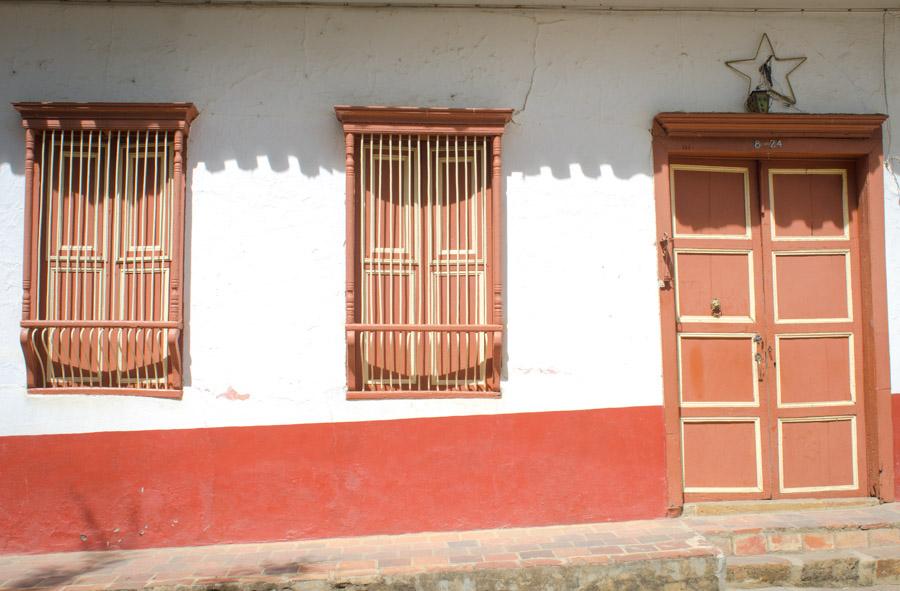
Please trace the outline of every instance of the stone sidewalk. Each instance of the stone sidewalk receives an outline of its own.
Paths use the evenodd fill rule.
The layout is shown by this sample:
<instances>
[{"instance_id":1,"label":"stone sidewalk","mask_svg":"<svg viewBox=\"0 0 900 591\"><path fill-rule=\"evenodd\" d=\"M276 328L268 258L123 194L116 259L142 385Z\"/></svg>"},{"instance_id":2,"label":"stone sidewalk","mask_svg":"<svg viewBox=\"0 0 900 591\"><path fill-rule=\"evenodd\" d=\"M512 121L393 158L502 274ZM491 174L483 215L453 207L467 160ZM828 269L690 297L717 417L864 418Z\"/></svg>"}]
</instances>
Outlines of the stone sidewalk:
<instances>
[{"instance_id":1,"label":"stone sidewalk","mask_svg":"<svg viewBox=\"0 0 900 591\"><path fill-rule=\"evenodd\" d=\"M235 588L245 589L324 588L381 585L388 587L420 581L423 586L436 579L485 581L505 572L525 573L522 584L539 584L544 578L558 578L560 570L567 570L586 580L601 575L614 565L624 578L633 580L642 588L670 578L698 579L695 588L705 588L699 578L715 579L717 548L706 542L680 520L658 520L560 526L331 539L312 541L222 545L141 550L0 556L0 589L61 589L75 591L102 589ZM682 562L696 557L695 573L685 571Z\"/></svg>"},{"instance_id":2,"label":"stone sidewalk","mask_svg":"<svg viewBox=\"0 0 900 591\"><path fill-rule=\"evenodd\" d=\"M0 589L64 589L70 591L134 589L309 590L341 589L475 591L481 589L554 589L633 590L644 589L689 590L721 589L725 584L726 560L751 555L833 549L892 547L900 542L900 503L863 508L767 514L683 518L624 522L313 540L309 541L223 545L119 551L0 556Z\"/></svg>"}]
</instances>

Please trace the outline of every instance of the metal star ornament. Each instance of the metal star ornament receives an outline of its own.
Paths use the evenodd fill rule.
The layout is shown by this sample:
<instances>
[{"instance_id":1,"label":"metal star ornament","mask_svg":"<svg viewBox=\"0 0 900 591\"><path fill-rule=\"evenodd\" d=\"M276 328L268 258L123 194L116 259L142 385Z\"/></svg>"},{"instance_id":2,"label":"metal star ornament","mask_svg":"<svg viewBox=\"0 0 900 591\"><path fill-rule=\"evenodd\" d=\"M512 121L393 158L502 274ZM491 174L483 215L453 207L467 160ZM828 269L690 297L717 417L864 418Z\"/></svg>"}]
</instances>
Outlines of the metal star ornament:
<instances>
[{"instance_id":1,"label":"metal star ornament","mask_svg":"<svg viewBox=\"0 0 900 591\"><path fill-rule=\"evenodd\" d=\"M726 61L725 65L747 79L749 93L763 92L780 100L788 106L796 104L797 100L790 81L790 75L802 64L806 61L806 57L781 58L776 55L768 35L764 33L761 39L754 57L750 58Z\"/></svg>"}]
</instances>

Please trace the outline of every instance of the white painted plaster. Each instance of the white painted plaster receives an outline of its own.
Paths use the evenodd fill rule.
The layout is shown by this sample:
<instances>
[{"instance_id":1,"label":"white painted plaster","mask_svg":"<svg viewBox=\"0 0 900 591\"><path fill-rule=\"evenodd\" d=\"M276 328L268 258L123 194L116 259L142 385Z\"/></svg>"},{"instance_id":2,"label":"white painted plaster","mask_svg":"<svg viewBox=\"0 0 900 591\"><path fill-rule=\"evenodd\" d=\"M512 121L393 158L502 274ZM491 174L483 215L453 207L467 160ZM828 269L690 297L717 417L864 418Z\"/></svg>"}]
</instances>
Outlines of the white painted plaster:
<instances>
[{"instance_id":1,"label":"white painted plaster","mask_svg":"<svg viewBox=\"0 0 900 591\"><path fill-rule=\"evenodd\" d=\"M0 105L17 100L194 101L201 113L191 133L189 158L188 280L190 385L181 401L123 398L26 396L19 340L23 174L22 134L15 111L0 106L0 415L0 435L340 421L662 404L654 213L649 127L655 112L675 110L738 111L747 86L721 60L753 54L761 32L768 31L779 51L811 58L793 77L801 108L810 112L884 112L882 77L882 18L886 19L890 109L900 111L900 17L894 14L617 14L459 10L116 6L3 4L0 8ZM501 400L348 402L344 398L344 183L341 133L332 111L333 104L514 107L520 110L505 139L508 371ZM900 347L900 254L889 246L900 238L900 194L886 194L892 347ZM230 385L251 398L236 402L215 397ZM892 364L894 383L900 383L900 354ZM896 127L893 154L900 154L900 127Z\"/></svg>"}]
</instances>

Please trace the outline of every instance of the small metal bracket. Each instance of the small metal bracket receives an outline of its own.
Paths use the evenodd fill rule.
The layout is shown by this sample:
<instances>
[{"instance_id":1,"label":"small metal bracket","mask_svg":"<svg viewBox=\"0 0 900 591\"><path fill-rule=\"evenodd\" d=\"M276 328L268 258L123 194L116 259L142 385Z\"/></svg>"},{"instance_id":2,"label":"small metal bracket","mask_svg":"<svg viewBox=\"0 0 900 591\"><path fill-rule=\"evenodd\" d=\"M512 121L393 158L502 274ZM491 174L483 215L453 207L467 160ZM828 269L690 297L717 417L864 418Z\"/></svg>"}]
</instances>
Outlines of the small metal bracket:
<instances>
[{"instance_id":1,"label":"small metal bracket","mask_svg":"<svg viewBox=\"0 0 900 591\"><path fill-rule=\"evenodd\" d=\"M664 268L664 276L658 282L659 289L671 289L673 286L673 264L672 255L669 250L669 244L674 241L667 233L663 233L662 237L658 242L661 252Z\"/></svg>"}]
</instances>

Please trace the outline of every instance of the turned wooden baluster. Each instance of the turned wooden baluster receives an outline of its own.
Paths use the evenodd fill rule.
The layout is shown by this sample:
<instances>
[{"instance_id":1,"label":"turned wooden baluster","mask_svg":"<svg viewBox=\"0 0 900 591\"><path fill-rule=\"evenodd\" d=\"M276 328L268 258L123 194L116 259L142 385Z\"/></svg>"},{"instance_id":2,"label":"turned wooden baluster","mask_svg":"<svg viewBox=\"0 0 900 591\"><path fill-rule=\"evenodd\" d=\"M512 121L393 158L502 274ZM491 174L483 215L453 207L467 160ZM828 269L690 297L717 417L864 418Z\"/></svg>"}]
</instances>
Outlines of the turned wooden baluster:
<instances>
[{"instance_id":1,"label":"turned wooden baluster","mask_svg":"<svg viewBox=\"0 0 900 591\"><path fill-rule=\"evenodd\" d=\"M345 133L346 216L346 292L345 296L346 320L347 325L356 322L355 304L356 298L355 270L356 236L356 225L357 209L355 195L355 158L354 151L355 137L353 133ZM346 332L347 346L347 387L349 391L357 391L361 389L360 380L361 376L360 359L357 343L357 331L348 328Z\"/></svg>"},{"instance_id":2,"label":"turned wooden baluster","mask_svg":"<svg viewBox=\"0 0 900 591\"><path fill-rule=\"evenodd\" d=\"M178 322L178 328L166 330L171 365L168 376L169 386L180 390L183 384L183 377L181 353L183 326L183 299L184 245L185 223L184 216L186 192L186 176L184 171L186 135L181 129L174 132L173 149L174 219L176 220L172 246L169 292L169 320Z\"/></svg>"},{"instance_id":3,"label":"turned wooden baluster","mask_svg":"<svg viewBox=\"0 0 900 591\"><path fill-rule=\"evenodd\" d=\"M503 290L501 261L502 239L502 208L501 197L502 193L501 180L501 136L497 135L493 137L492 148L492 170L491 193L492 221L493 242L491 256L493 281L492 306L493 307L492 322L499 325L504 325L503 308ZM503 342L503 330L493 332L492 382L490 387L496 391L500 390L501 371Z\"/></svg>"},{"instance_id":4,"label":"turned wooden baluster","mask_svg":"<svg viewBox=\"0 0 900 591\"><path fill-rule=\"evenodd\" d=\"M22 320L31 320L33 303L35 299L32 290L32 277L36 277L36 265L32 265L34 245L33 238L37 234L34 230L34 202L36 197L34 186L34 143L35 135L33 130L25 128L25 187L24 220L23 285ZM20 332L20 341L26 361L26 372L27 388L37 387L38 376L36 370L38 364L36 354L30 343L30 330L24 327Z\"/></svg>"}]
</instances>

